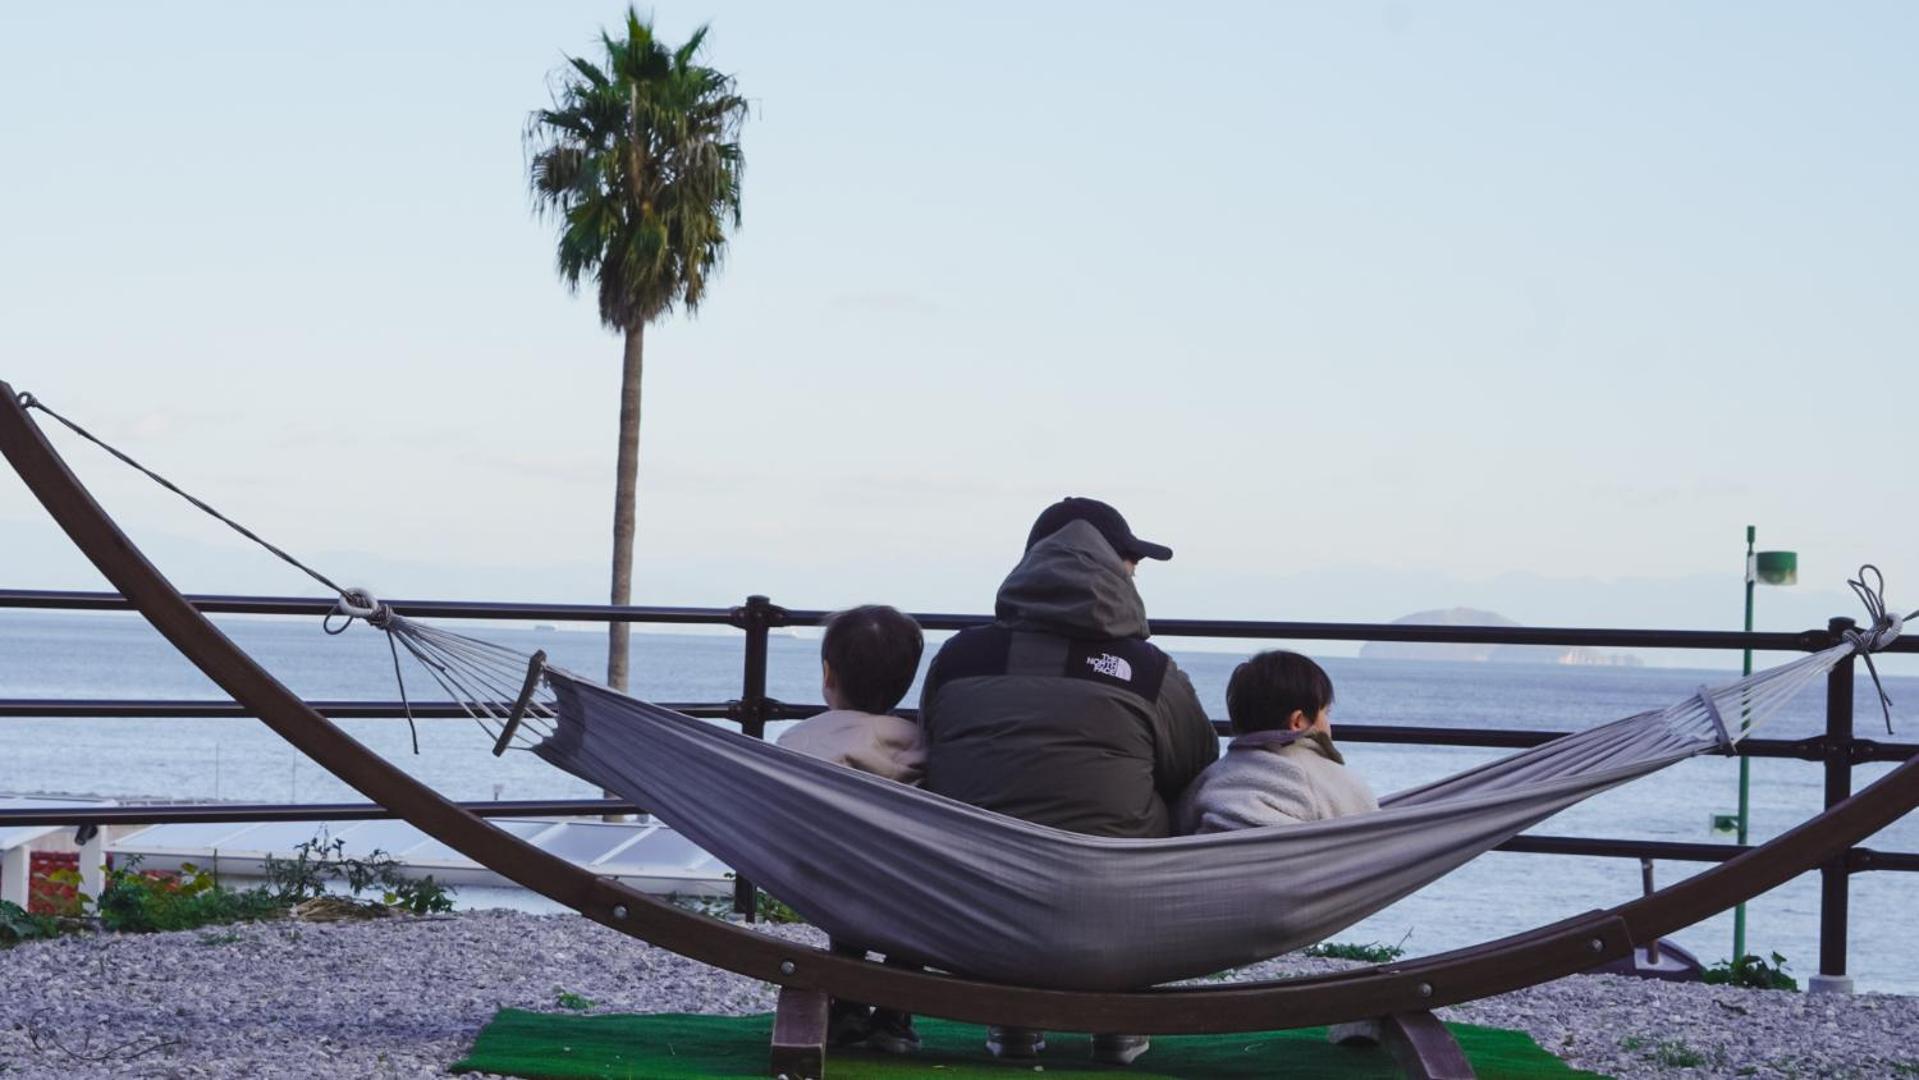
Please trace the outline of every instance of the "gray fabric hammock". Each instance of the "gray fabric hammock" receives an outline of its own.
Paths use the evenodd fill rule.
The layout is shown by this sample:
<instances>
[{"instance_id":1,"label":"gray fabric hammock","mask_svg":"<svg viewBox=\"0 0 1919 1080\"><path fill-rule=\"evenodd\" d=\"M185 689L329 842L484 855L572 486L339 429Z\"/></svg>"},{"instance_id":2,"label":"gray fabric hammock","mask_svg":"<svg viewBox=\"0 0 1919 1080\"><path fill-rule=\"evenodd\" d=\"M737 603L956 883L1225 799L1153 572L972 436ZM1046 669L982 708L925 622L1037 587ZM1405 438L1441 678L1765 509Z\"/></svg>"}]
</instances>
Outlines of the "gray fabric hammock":
<instances>
[{"instance_id":1,"label":"gray fabric hammock","mask_svg":"<svg viewBox=\"0 0 1919 1080\"><path fill-rule=\"evenodd\" d=\"M1836 646L1673 705L1574 734L1383 800L1379 812L1321 822L1167 839L1102 839L1034 825L813 759L628 696L509 649L404 618L363 591L344 588L26 394L20 398L341 595L339 633L358 618L387 633L398 677L402 647L504 747L515 740L552 764L640 804L839 939L957 973L1039 987L1084 990L1131 989L1233 968L1312 943L1356 922L1559 811L1599 792L1701 753L1727 749L1792 695L1855 651L1867 659L1899 636L1902 620L1885 609L1878 571L1868 565L1850 585L1865 603L1872 625Z\"/></svg>"},{"instance_id":2,"label":"gray fabric hammock","mask_svg":"<svg viewBox=\"0 0 1919 1080\"><path fill-rule=\"evenodd\" d=\"M1881 648L1899 632L1894 624L1673 705L1573 734L1382 800L1378 813L1303 824L1159 840L1092 837L1035 825L814 759L623 694L550 666L532 680L524 655L392 615L394 633L496 735L517 696L524 719L508 735L547 761L644 807L836 938L956 973L1038 987L1083 990L1136 988L1235 968L1319 941L1392 903L1569 805L1692 756L1730 748L1744 733L1849 654Z\"/></svg>"}]
</instances>

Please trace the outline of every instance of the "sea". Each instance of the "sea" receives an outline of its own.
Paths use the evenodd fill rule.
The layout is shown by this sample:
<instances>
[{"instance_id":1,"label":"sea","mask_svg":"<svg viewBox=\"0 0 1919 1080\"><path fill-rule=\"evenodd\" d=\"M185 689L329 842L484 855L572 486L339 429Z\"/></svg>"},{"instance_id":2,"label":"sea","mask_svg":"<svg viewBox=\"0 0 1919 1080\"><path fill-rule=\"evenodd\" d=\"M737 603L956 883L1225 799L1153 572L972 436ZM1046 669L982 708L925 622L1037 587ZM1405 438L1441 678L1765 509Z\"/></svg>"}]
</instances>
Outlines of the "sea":
<instances>
[{"instance_id":1,"label":"sea","mask_svg":"<svg viewBox=\"0 0 1919 1080\"><path fill-rule=\"evenodd\" d=\"M0 719L0 793L63 793L115 797L308 803L361 801L358 795L253 719ZM1738 676L1734 670L1413 661L1333 656L1320 658L1335 682L1334 735L1342 723L1573 730L1662 706ZM1638 860L1492 852L1336 936L1335 941L1397 946L1416 957L1484 941L1639 897L1643 884ZM220 700L220 692L137 617L128 614L0 611L0 698ZM490 737L467 720L419 720L417 756L404 720L342 721L349 734L451 799L595 798L598 790L525 752L493 757ZM1596 797L1535 827L1540 834L1695 842L1729 842L1712 818L1736 810L1737 764L1731 759L1706 756ZM217 620L226 632L294 690L311 699L396 700L395 674L383 635L360 626L334 637L315 619L229 616ZM1919 949L1911 935L1919 874L1880 871L1853 875L1848 968L1862 991L1919 993ZM743 650L737 632L634 634L631 683L636 695L669 702L722 702L740 695ZM1780 955L1801 980L1818 968L1818 881L1809 873L1757 898L1748 907L1748 952ZM1500 756L1501 750L1342 743L1348 762L1382 794L1421 784ZM1752 836L1763 842L1819 811L1824 787L1818 764L1756 759L1752 764ZM527 652L543 648L556 665L591 675L604 668L604 630L573 624L545 627L494 623L453 627ZM770 643L768 693L785 702L819 701L818 640L777 634ZM1244 652L1184 650L1165 640L1213 716L1224 717L1224 683ZM1763 735L1793 738L1823 732L1823 680L1768 722ZM1708 964L1731 955L1732 917L1724 913L1673 935ZM1882 851L1919 852L1919 814L1866 841ZM1875 694L1861 671L1857 724L1863 737L1884 732ZM485 894L484 903L554 911L541 897L506 889ZM1919 676L1887 676L1884 684L1895 702L1919 702ZM1654 866L1659 885L1679 881L1704 865L1671 861ZM421 671L412 669L406 687L417 701L442 697ZM1856 788L1892 769L1879 763L1854 770ZM1900 740L1913 740L1919 719L1901 722Z\"/></svg>"}]
</instances>

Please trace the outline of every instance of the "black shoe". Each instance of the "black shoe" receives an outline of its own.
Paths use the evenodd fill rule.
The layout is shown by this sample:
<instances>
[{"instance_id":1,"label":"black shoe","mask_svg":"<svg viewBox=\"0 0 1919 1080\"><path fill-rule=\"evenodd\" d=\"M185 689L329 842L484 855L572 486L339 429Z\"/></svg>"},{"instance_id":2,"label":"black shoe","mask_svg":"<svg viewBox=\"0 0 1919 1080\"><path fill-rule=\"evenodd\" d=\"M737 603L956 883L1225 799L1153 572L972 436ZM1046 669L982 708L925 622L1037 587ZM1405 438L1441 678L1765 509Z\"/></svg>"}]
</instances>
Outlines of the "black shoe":
<instances>
[{"instance_id":1,"label":"black shoe","mask_svg":"<svg viewBox=\"0 0 1919 1080\"><path fill-rule=\"evenodd\" d=\"M1097 1062L1116 1065L1130 1065L1150 1048L1150 1037L1141 1035L1095 1034L1092 1041L1092 1059Z\"/></svg>"},{"instance_id":2,"label":"black shoe","mask_svg":"<svg viewBox=\"0 0 1919 1080\"><path fill-rule=\"evenodd\" d=\"M985 1045L990 1053L997 1058L1013 1060L1033 1059L1046 1048L1044 1032L1032 1029L1008 1026L989 1026Z\"/></svg>"},{"instance_id":3,"label":"black shoe","mask_svg":"<svg viewBox=\"0 0 1919 1080\"><path fill-rule=\"evenodd\" d=\"M846 1002L835 999L830 1005L827 1029L827 1045L833 1047L849 1047L863 1044L871 1034L872 1020L870 1006L853 1002Z\"/></svg>"},{"instance_id":4,"label":"black shoe","mask_svg":"<svg viewBox=\"0 0 1919 1080\"><path fill-rule=\"evenodd\" d=\"M916 1052L921 1048L921 1039L914 1027L912 1014L885 1008L875 1008L871 1014L869 1028L870 1033L864 1044L868 1048L894 1054L908 1054Z\"/></svg>"}]
</instances>

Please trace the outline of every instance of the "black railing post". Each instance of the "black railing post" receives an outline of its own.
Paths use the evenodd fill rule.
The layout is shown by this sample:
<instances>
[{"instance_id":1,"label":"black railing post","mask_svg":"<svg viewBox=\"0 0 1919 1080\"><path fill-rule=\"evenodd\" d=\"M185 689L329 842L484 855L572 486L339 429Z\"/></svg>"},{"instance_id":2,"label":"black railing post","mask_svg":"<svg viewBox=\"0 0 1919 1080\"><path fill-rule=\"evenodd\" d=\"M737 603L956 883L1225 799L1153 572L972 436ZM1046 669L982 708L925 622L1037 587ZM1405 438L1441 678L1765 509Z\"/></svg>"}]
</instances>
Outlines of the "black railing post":
<instances>
[{"instance_id":1,"label":"black railing post","mask_svg":"<svg viewBox=\"0 0 1919 1080\"><path fill-rule=\"evenodd\" d=\"M1849 859L1839 856L1820 868L1821 889L1819 971L1809 979L1809 991L1851 993L1854 981L1846 974L1849 919ZM1829 809L1850 797L1852 790L1852 767L1855 657L1849 655L1830 671L1827 682L1826 733L1824 743L1824 806ZM1857 624L1851 618L1836 618L1829 622L1828 631L1835 644Z\"/></svg>"},{"instance_id":2,"label":"black railing post","mask_svg":"<svg viewBox=\"0 0 1919 1080\"><path fill-rule=\"evenodd\" d=\"M772 703L766 694L770 628L780 621L785 612L763 595L750 595L742 607L734 609L732 623L745 631L742 696L730 711L739 724L742 733L754 738L763 738L766 723L772 711ZM751 881L740 875L735 878L733 908L749 922L755 921L757 909L757 889Z\"/></svg>"}]
</instances>

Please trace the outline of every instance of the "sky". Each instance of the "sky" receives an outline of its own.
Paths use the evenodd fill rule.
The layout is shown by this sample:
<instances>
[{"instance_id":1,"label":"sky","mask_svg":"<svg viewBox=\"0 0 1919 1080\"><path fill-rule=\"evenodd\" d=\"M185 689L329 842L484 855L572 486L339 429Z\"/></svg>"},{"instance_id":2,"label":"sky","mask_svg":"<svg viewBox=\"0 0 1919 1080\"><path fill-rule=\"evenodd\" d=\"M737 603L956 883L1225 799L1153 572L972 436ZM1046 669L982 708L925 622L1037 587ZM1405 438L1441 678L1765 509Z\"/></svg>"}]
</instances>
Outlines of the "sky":
<instances>
[{"instance_id":1,"label":"sky","mask_svg":"<svg viewBox=\"0 0 1919 1080\"><path fill-rule=\"evenodd\" d=\"M1883 567L1894 605L1919 606L1919 514L1911 468L1919 256L1919 7L1901 4L796 4L699 1L648 8L669 40L710 23L707 57L751 100L742 224L705 305L648 335L635 601L725 607L754 592L798 608L887 601L912 610L985 611L1039 509L1068 493L1106 498L1177 558L1141 570L1149 612L1162 617L1387 620L1421 609L1472 605L1530 624L1736 628L1746 527L1800 555L1801 585L1761 593L1758 627L1799 630L1857 610L1842 581L1863 561ZM393 596L594 602L605 599L620 344L553 274L553 231L530 212L521 131L566 54L593 54L619 3L9 6L0 17L0 379L28 391L333 575ZM316 593L315 588L100 454L62 437L81 475L181 586L197 592ZM0 474L0 588L102 587L13 476Z\"/></svg>"}]
</instances>

